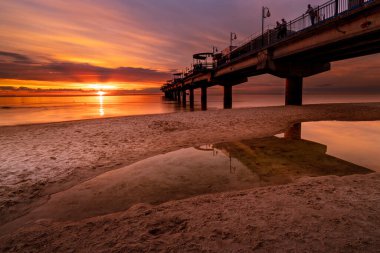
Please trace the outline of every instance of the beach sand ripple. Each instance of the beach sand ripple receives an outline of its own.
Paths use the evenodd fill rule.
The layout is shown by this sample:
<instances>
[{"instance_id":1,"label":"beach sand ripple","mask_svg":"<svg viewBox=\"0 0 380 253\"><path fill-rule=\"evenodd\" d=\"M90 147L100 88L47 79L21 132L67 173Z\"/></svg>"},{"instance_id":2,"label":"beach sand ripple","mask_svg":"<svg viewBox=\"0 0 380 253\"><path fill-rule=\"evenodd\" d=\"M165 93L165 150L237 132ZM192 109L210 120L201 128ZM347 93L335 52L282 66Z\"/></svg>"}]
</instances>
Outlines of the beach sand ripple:
<instances>
[{"instance_id":1,"label":"beach sand ripple","mask_svg":"<svg viewBox=\"0 0 380 253\"><path fill-rule=\"evenodd\" d=\"M343 177L334 176L304 179L293 184L271 187L265 187L228 193L206 195L184 200L170 202L157 206L138 204L126 211L75 222L56 223L42 220L29 227L0 239L0 251L15 252L221 252L377 252L380 247L380 222L378 218L380 213L380 173L365 175L358 175Z\"/></svg>"}]
</instances>

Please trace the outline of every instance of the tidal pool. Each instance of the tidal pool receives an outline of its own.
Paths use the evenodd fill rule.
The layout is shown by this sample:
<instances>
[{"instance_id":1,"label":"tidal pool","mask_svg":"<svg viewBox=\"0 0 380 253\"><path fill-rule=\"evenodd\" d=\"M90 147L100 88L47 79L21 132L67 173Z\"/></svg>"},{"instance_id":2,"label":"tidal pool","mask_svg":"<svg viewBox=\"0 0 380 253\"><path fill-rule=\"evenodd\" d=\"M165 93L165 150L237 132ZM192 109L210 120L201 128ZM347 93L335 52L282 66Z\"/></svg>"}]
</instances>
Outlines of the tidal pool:
<instances>
[{"instance_id":1,"label":"tidal pool","mask_svg":"<svg viewBox=\"0 0 380 253\"><path fill-rule=\"evenodd\" d=\"M310 140L327 145L327 154L364 167L380 173L380 121L360 122L351 122L327 121L325 122L318 122L302 123L302 139Z\"/></svg>"},{"instance_id":2,"label":"tidal pool","mask_svg":"<svg viewBox=\"0 0 380 253\"><path fill-rule=\"evenodd\" d=\"M152 157L123 168L105 173L70 189L53 195L46 204L34 210L30 214L23 218L24 222L38 219L75 220L124 210L138 203L157 204L173 200L188 198L199 195L290 183L302 177L314 177L330 175L344 176L354 174L365 174L380 170L380 122L313 122L294 125L283 134L262 138L252 139L188 148Z\"/></svg>"}]
</instances>

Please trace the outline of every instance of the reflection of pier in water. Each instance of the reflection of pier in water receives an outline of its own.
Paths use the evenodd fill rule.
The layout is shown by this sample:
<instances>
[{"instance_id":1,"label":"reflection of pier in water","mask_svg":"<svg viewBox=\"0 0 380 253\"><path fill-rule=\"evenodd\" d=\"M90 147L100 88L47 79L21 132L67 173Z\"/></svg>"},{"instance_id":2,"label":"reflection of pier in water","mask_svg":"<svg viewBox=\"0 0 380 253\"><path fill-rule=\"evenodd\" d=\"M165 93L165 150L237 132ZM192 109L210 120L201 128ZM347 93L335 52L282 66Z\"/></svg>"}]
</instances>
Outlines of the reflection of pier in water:
<instances>
[{"instance_id":1,"label":"reflection of pier in water","mask_svg":"<svg viewBox=\"0 0 380 253\"><path fill-rule=\"evenodd\" d=\"M218 154L219 151L216 149L215 149L213 144L206 144L208 145L198 146L200 147L195 147L196 150L202 151L206 151L213 152L213 156L219 155Z\"/></svg>"},{"instance_id":2,"label":"reflection of pier in water","mask_svg":"<svg viewBox=\"0 0 380 253\"><path fill-rule=\"evenodd\" d=\"M301 139L301 122L290 127L284 134L284 138L270 137L218 144L213 147L223 151L231 157L236 158L254 173L258 175L264 185L269 184L287 183L304 176L318 176L333 175L342 176L354 174L362 174L374 172L366 168L332 156L327 154L327 146L319 143Z\"/></svg>"},{"instance_id":3,"label":"reflection of pier in water","mask_svg":"<svg viewBox=\"0 0 380 253\"><path fill-rule=\"evenodd\" d=\"M302 123L297 123L293 125L286 131L285 130L284 137L286 139L297 140L301 140L302 138Z\"/></svg>"},{"instance_id":4,"label":"reflection of pier in water","mask_svg":"<svg viewBox=\"0 0 380 253\"><path fill-rule=\"evenodd\" d=\"M257 187L284 184L289 183L303 177L312 176L363 174L373 172L368 169L326 154L327 149L325 145L301 139L301 125L298 124L285 133L286 138L270 137L210 145L194 148L181 149L173 152L149 158L126 167L108 172L60 193L54 195L47 204L34 211L33 217L25 216L25 222L29 222L33 218L38 219L73 220L86 218L125 210L137 203L159 204L171 200L182 199L203 194L241 190Z\"/></svg>"}]
</instances>

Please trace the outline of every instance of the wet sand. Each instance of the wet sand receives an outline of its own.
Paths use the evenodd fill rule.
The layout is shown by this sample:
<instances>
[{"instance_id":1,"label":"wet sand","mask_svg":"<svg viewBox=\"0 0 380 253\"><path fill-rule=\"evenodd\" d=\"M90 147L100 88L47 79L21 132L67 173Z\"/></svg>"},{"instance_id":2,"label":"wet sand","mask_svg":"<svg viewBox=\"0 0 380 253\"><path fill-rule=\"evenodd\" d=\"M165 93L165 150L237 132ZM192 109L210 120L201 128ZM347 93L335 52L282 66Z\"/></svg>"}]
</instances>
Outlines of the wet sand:
<instances>
[{"instance_id":1,"label":"wet sand","mask_svg":"<svg viewBox=\"0 0 380 253\"><path fill-rule=\"evenodd\" d=\"M130 210L101 217L96 217L91 220L58 223L51 220L41 220L28 226L18 233L0 228L2 250L66 251L66 247L107 251L110 247L116 250L141 251L161 249L166 251L185 244L189 250L209 249L217 252L229 245L235 250L251 251L256 237L261 234L249 230L248 226L269 233L258 246L262 251L284 247L282 238L290 237L287 248L303 251L308 244L327 250L363 247L369 252L379 245L379 230L376 218L379 214L379 177L376 173L368 175L358 175L341 178L330 176L310 180L310 190L302 190L302 183L297 182L288 186L266 187L240 192L210 195L162 204L156 207L132 207ZM267 136L277 134L296 122L326 120L380 120L380 103L361 104L310 105L301 107L274 107L140 116L0 128L1 153L0 158L0 224L4 225L18 217L26 214L46 202L51 194L62 191L110 170L117 169L151 156L183 148L212 143ZM251 218L261 211L277 225L270 226L257 218L243 224L247 227L239 232L238 227L233 228L235 213L240 213L239 217ZM318 194L326 211L317 218L307 215L308 204ZM309 237L310 222L321 229L331 229L333 236L316 231ZM339 186L339 194L332 196L324 193L324 189L335 185ZM347 228L363 231L361 237L354 241ZM338 216L338 223L330 222L328 210ZM139 212L145 209L156 215L152 218ZM285 199L279 207L276 201L278 193ZM121 223L125 225L106 232L106 227L112 227ZM115 236L117 231L121 234L130 234L129 238ZM346 192L359 192L356 199ZM230 214L224 217L224 202ZM333 230L337 225L343 222L342 230ZM340 238L341 244L332 244L334 238ZM293 219L294 224L289 224L289 214ZM298 192L294 197L288 189ZM200 199L204 210L198 209ZM267 236L272 237L272 243L268 243ZM336 198L338 202L330 201L329 197ZM196 234L196 226L203 228ZM291 237L295 227L297 236ZM73 236L80 238L87 240L73 240ZM327 240L315 239L318 235ZM220 204L212 206L218 199ZM214 210L207 216L207 210ZM223 232L217 232L219 226ZM178 229L185 223L185 228ZM255 204L261 201L262 206ZM133 226L142 225L138 229ZM249 200L243 196L250 196Z\"/></svg>"},{"instance_id":2,"label":"wet sand","mask_svg":"<svg viewBox=\"0 0 380 253\"><path fill-rule=\"evenodd\" d=\"M202 196L184 200L168 202L158 206L138 204L126 211L74 222L52 222L48 220L41 220L30 226L10 235L0 238L0 251L8 252L377 252L380 246L379 193L380 175L376 173L362 176L307 178L296 183L283 186L255 188L250 190Z\"/></svg>"}]
</instances>

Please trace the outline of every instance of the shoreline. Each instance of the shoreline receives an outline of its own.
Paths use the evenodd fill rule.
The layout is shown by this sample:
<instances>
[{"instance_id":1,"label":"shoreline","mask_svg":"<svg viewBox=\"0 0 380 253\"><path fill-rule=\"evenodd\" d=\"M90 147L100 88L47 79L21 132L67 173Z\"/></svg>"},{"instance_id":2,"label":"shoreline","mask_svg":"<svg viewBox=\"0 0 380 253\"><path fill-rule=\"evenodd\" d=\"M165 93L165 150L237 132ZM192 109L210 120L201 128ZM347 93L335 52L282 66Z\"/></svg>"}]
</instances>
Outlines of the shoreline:
<instances>
[{"instance_id":1,"label":"shoreline","mask_svg":"<svg viewBox=\"0 0 380 253\"><path fill-rule=\"evenodd\" d=\"M71 120L58 121L48 122L26 123L11 125L0 125L0 128L24 126L45 125L65 123L73 123L77 122L78 123L87 121L102 120L135 117L139 117L159 115L163 115L181 113L196 113L203 112L202 110L192 111L186 109L186 111L177 111L161 113L143 114L138 114L118 116L111 116L101 117L97 116L92 118L88 118ZM310 106L329 105L333 106L334 105L369 105L373 104L376 105L380 103L380 102L355 102L351 103L347 102L343 103L338 102L334 103L335 102L329 103L320 103L304 104L303 107ZM233 110L249 109L262 108L280 108L286 106L280 105L274 105L270 106L262 105L264 106L248 107L250 106L245 107L241 107L230 109ZM6 106L7 108L0 108L5 110L22 109L26 109L24 108L30 109L39 108L37 107L10 107ZM224 110L220 108L216 108L212 107L207 110L208 111Z\"/></svg>"},{"instance_id":2,"label":"shoreline","mask_svg":"<svg viewBox=\"0 0 380 253\"><path fill-rule=\"evenodd\" d=\"M118 169L149 157L184 148L227 141L232 141L247 138L256 138L276 135L294 123L325 120L354 121L380 120L380 103L359 103L357 104L326 104L285 107L281 106L250 108L243 108L228 110L214 110L202 112L181 112L161 114L115 117L104 119L89 119L76 121L12 126L0 126L0 141L1 145L0 164L0 226L16 218L26 214L45 203L51 194L63 191L89 180L108 171Z\"/></svg>"},{"instance_id":3,"label":"shoreline","mask_svg":"<svg viewBox=\"0 0 380 253\"><path fill-rule=\"evenodd\" d=\"M5 98L24 97L64 97L86 97L95 96L99 96L96 92L95 90L93 94L83 95L78 94L76 95L60 95L28 95L22 96L12 95L8 96L4 95L0 95L0 98ZM133 94L111 95L105 95L108 96L139 96L143 95L152 96L162 96L162 93L160 92L158 93L139 93Z\"/></svg>"}]
</instances>

